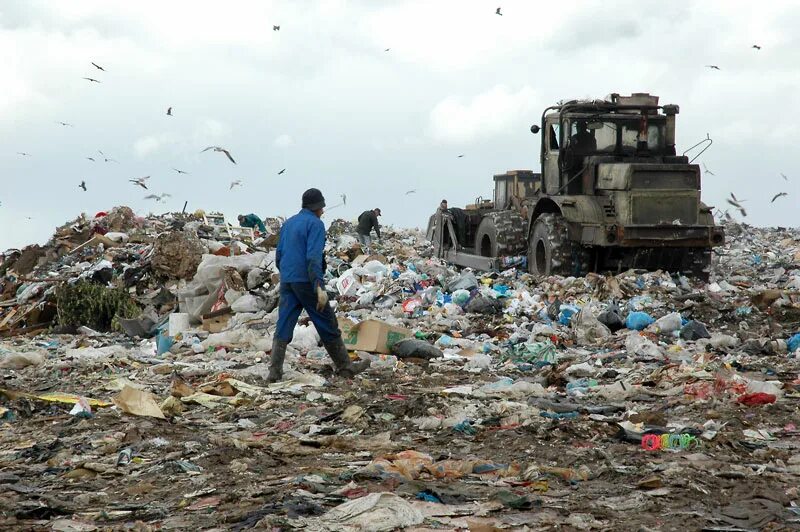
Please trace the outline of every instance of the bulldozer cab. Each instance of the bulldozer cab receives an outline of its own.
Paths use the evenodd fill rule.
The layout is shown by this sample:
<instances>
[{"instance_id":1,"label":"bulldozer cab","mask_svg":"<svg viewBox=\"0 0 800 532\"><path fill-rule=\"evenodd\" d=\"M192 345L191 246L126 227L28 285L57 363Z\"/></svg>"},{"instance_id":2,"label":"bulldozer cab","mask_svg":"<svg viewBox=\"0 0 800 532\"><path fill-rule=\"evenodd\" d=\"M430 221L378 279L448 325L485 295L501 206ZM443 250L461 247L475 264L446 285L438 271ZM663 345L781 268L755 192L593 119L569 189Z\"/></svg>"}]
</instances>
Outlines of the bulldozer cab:
<instances>
[{"instance_id":1,"label":"bulldozer cab","mask_svg":"<svg viewBox=\"0 0 800 532\"><path fill-rule=\"evenodd\" d=\"M544 188L546 193L553 195L591 194L594 187L589 174L590 160L621 161L675 155L675 115L678 111L677 106L658 106L658 97L647 94L638 94L628 97L612 94L608 100L587 102L577 101L569 102L548 108L542 116L541 162L544 175ZM660 114L658 109L663 109L664 113Z\"/></svg>"},{"instance_id":2,"label":"bulldozer cab","mask_svg":"<svg viewBox=\"0 0 800 532\"><path fill-rule=\"evenodd\" d=\"M512 209L520 210L526 198L533 198L541 189L541 174L526 170L515 170L500 174L494 176L495 187L494 194L494 207L501 210Z\"/></svg>"}]
</instances>

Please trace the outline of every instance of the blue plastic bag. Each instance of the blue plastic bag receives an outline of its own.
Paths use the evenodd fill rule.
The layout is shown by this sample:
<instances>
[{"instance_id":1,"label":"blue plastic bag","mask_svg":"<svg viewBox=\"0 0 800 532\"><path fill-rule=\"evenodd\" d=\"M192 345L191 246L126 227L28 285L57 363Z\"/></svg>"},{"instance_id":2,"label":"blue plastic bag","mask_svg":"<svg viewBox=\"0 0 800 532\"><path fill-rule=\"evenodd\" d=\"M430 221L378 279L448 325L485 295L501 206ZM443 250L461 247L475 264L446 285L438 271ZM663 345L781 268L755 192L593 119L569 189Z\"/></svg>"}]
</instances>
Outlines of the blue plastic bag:
<instances>
[{"instance_id":1,"label":"blue plastic bag","mask_svg":"<svg viewBox=\"0 0 800 532\"><path fill-rule=\"evenodd\" d=\"M571 321L573 316L578 313L580 309L573 305L561 305L559 314L558 321L561 325L568 326Z\"/></svg>"},{"instance_id":2,"label":"blue plastic bag","mask_svg":"<svg viewBox=\"0 0 800 532\"><path fill-rule=\"evenodd\" d=\"M655 322L654 318L645 312L632 312L628 314L625 323L627 329L640 331Z\"/></svg>"},{"instance_id":3,"label":"blue plastic bag","mask_svg":"<svg viewBox=\"0 0 800 532\"><path fill-rule=\"evenodd\" d=\"M800 347L800 333L797 333L787 340L787 345L789 353L792 353Z\"/></svg>"}]
</instances>

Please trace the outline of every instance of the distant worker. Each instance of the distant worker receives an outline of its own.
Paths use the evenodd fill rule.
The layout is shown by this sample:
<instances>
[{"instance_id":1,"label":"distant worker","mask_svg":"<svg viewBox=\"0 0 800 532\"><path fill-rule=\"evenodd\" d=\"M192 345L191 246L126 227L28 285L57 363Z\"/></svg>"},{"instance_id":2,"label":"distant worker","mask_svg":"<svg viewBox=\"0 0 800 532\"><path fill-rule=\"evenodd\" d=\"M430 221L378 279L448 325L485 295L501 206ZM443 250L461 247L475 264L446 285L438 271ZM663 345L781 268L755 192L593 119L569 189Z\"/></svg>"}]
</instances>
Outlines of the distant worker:
<instances>
[{"instance_id":1,"label":"distant worker","mask_svg":"<svg viewBox=\"0 0 800 532\"><path fill-rule=\"evenodd\" d=\"M597 150L597 142L593 132L589 131L585 120L578 120L576 123L576 133L571 138L571 144L577 153L584 154L594 152Z\"/></svg>"},{"instance_id":2,"label":"distant worker","mask_svg":"<svg viewBox=\"0 0 800 532\"><path fill-rule=\"evenodd\" d=\"M334 363L336 374L347 379L369 367L369 361L352 363L338 327L336 315L329 303L323 280L325 269L324 249L325 243L325 227L320 218L324 212L325 202L323 195L318 189L312 188L303 193L301 211L286 221L281 229L275 260L280 273L280 297L278 321L273 344L267 381L271 383L279 381L283 378L283 365L288 344L292 341L294 329L302 310L306 311L322 340L326 350Z\"/></svg>"},{"instance_id":3,"label":"distant worker","mask_svg":"<svg viewBox=\"0 0 800 532\"><path fill-rule=\"evenodd\" d=\"M439 206L439 210L444 211L448 210L448 201L445 199L443 199L440 204Z\"/></svg>"},{"instance_id":4,"label":"distant worker","mask_svg":"<svg viewBox=\"0 0 800 532\"><path fill-rule=\"evenodd\" d=\"M240 214L238 217L239 225L246 228L256 228L262 233L268 232L261 218L256 215L252 213L251 214L243 215Z\"/></svg>"},{"instance_id":5,"label":"distant worker","mask_svg":"<svg viewBox=\"0 0 800 532\"><path fill-rule=\"evenodd\" d=\"M379 241L381 240L380 226L378 221L378 217L381 216L381 209L375 207L375 209L365 211L359 216L357 230L359 243L367 247L371 245L371 241L370 232L374 229Z\"/></svg>"}]
</instances>

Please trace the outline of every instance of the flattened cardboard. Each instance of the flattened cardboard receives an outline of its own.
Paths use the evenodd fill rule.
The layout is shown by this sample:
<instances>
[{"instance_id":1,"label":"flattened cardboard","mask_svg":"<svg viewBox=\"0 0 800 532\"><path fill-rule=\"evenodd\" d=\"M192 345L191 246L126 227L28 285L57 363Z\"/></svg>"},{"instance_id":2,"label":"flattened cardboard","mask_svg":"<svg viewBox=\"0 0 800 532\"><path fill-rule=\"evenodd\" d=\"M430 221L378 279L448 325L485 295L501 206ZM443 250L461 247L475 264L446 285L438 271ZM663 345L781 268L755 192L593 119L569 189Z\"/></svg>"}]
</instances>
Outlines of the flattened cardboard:
<instances>
[{"instance_id":1,"label":"flattened cardboard","mask_svg":"<svg viewBox=\"0 0 800 532\"><path fill-rule=\"evenodd\" d=\"M383 322L375 320L368 320L355 324L350 320L339 318L339 325L345 345L349 349L377 353L388 354L392 345L399 341L412 336L412 332L406 328L392 326Z\"/></svg>"}]
</instances>

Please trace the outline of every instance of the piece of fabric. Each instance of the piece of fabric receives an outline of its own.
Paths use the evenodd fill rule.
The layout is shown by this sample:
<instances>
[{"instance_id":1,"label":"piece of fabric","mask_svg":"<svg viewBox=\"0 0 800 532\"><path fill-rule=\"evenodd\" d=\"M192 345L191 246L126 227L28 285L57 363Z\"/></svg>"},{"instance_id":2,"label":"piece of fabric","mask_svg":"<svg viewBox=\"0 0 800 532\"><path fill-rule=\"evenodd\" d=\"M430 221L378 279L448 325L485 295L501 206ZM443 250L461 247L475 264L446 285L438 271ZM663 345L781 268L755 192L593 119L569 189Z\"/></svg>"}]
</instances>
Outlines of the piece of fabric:
<instances>
[{"instance_id":1,"label":"piece of fabric","mask_svg":"<svg viewBox=\"0 0 800 532\"><path fill-rule=\"evenodd\" d=\"M298 214L288 219L284 224L281 230L276 255L276 264L280 272L281 280L288 283L295 283L310 282L314 287L323 286L324 264L323 252L325 243L325 230L323 222L310 210L302 209Z\"/></svg>"},{"instance_id":2,"label":"piece of fabric","mask_svg":"<svg viewBox=\"0 0 800 532\"><path fill-rule=\"evenodd\" d=\"M240 224L242 227L249 228L258 228L259 232L266 233L266 227L262 220L255 214L251 213L244 216Z\"/></svg>"},{"instance_id":3,"label":"piece of fabric","mask_svg":"<svg viewBox=\"0 0 800 532\"><path fill-rule=\"evenodd\" d=\"M378 238L381 239L380 227L376 213L371 210L362 212L358 219L357 231L359 235L369 235L372 230L374 229Z\"/></svg>"},{"instance_id":4,"label":"piece of fabric","mask_svg":"<svg viewBox=\"0 0 800 532\"><path fill-rule=\"evenodd\" d=\"M338 325L335 313L329 303L325 304L321 312L317 310L317 294L311 283L305 282L292 283L280 282L280 299L278 321L275 337L281 341L292 342L294 329L302 310L306 311L324 343L329 343L341 339L341 332Z\"/></svg>"}]
</instances>

